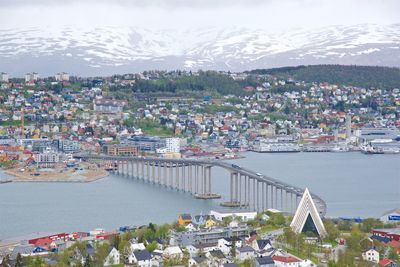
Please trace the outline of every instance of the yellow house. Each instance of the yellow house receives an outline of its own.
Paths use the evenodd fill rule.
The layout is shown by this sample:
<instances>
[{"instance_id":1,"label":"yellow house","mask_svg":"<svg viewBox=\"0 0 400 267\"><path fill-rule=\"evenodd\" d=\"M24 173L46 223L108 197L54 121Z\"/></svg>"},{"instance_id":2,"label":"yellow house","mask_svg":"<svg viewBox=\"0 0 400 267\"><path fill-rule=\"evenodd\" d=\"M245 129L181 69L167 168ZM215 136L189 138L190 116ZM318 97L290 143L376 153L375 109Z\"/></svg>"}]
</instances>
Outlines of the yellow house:
<instances>
[{"instance_id":1,"label":"yellow house","mask_svg":"<svg viewBox=\"0 0 400 267\"><path fill-rule=\"evenodd\" d=\"M178 224L181 225L186 225L192 222L192 218L190 214L181 214L180 216L179 214L178 220Z\"/></svg>"},{"instance_id":2,"label":"yellow house","mask_svg":"<svg viewBox=\"0 0 400 267\"><path fill-rule=\"evenodd\" d=\"M205 228L210 228L216 226L217 222L210 218L206 221Z\"/></svg>"}]
</instances>

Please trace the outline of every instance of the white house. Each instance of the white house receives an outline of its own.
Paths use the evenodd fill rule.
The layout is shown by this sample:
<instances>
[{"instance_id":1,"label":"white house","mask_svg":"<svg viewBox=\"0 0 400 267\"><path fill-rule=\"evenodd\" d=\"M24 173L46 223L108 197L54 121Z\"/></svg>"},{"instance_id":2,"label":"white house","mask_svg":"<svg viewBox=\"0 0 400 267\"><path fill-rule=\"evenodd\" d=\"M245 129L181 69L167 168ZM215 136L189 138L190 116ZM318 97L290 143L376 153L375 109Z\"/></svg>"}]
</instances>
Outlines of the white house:
<instances>
[{"instance_id":1,"label":"white house","mask_svg":"<svg viewBox=\"0 0 400 267\"><path fill-rule=\"evenodd\" d=\"M380 259L379 252L372 248L370 248L362 253L362 256L363 260L373 262L378 263Z\"/></svg>"},{"instance_id":2,"label":"white house","mask_svg":"<svg viewBox=\"0 0 400 267\"><path fill-rule=\"evenodd\" d=\"M190 245L186 246L186 248L189 253L191 257L197 256L199 252L204 252L204 253L217 249L217 246L213 245L203 244L196 244L194 245Z\"/></svg>"},{"instance_id":3,"label":"white house","mask_svg":"<svg viewBox=\"0 0 400 267\"><path fill-rule=\"evenodd\" d=\"M186 230L190 232L193 231L197 230L196 226L192 223L189 223L189 224L185 226Z\"/></svg>"},{"instance_id":4,"label":"white house","mask_svg":"<svg viewBox=\"0 0 400 267\"><path fill-rule=\"evenodd\" d=\"M131 244L131 251L141 250L145 250L146 248L144 244L145 243L135 243Z\"/></svg>"},{"instance_id":5,"label":"white house","mask_svg":"<svg viewBox=\"0 0 400 267\"><path fill-rule=\"evenodd\" d=\"M131 253L131 254L128 258L128 263L131 264L136 264L141 267L151 267L151 255L149 251L145 250L138 250Z\"/></svg>"},{"instance_id":6,"label":"white house","mask_svg":"<svg viewBox=\"0 0 400 267\"><path fill-rule=\"evenodd\" d=\"M272 248L272 246L270 240L265 239L261 239L259 240L254 240L251 245L252 246L254 250L259 251L263 250L267 250L271 248Z\"/></svg>"},{"instance_id":7,"label":"white house","mask_svg":"<svg viewBox=\"0 0 400 267\"><path fill-rule=\"evenodd\" d=\"M183 253L179 246L172 246L165 248L165 250L163 252L163 256L169 258L179 258L179 259L183 257Z\"/></svg>"},{"instance_id":8,"label":"white house","mask_svg":"<svg viewBox=\"0 0 400 267\"><path fill-rule=\"evenodd\" d=\"M255 251L252 247L248 246L243 246L245 247L236 248L236 258L237 258L242 261L245 260L253 258L256 256Z\"/></svg>"},{"instance_id":9,"label":"white house","mask_svg":"<svg viewBox=\"0 0 400 267\"><path fill-rule=\"evenodd\" d=\"M110 266L120 264L120 253L114 246L109 252L109 253L104 262L104 266Z\"/></svg>"},{"instance_id":10,"label":"white house","mask_svg":"<svg viewBox=\"0 0 400 267\"><path fill-rule=\"evenodd\" d=\"M300 262L301 264L302 260L294 257L292 256L286 256L284 255L280 256L276 255L271 258L274 260L275 264L276 267L300 267Z\"/></svg>"},{"instance_id":11,"label":"white house","mask_svg":"<svg viewBox=\"0 0 400 267\"><path fill-rule=\"evenodd\" d=\"M227 213L219 212L212 210L210 211L210 215L214 216L217 219L215 220L221 221L226 217L239 217L243 221L253 220L256 217L257 213L258 212L243 212Z\"/></svg>"},{"instance_id":12,"label":"white house","mask_svg":"<svg viewBox=\"0 0 400 267\"><path fill-rule=\"evenodd\" d=\"M237 240L232 238L221 238L220 240L219 238L217 245L219 250L220 250L226 255L228 255L231 251L231 249L233 241L237 243L235 245L236 247L240 247L242 246L242 242L241 240Z\"/></svg>"},{"instance_id":13,"label":"white house","mask_svg":"<svg viewBox=\"0 0 400 267\"><path fill-rule=\"evenodd\" d=\"M188 265L191 266L210 266L208 258L204 256L200 256L196 257L193 257L189 259Z\"/></svg>"}]
</instances>

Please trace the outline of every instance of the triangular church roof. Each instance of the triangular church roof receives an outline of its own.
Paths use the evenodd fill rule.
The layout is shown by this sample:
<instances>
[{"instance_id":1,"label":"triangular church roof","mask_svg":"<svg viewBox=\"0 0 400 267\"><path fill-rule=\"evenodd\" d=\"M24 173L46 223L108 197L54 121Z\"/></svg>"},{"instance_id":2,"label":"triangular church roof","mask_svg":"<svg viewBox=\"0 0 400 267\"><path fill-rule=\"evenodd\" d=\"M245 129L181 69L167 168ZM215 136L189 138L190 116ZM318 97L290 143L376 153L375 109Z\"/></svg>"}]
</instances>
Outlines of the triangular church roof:
<instances>
[{"instance_id":1,"label":"triangular church roof","mask_svg":"<svg viewBox=\"0 0 400 267\"><path fill-rule=\"evenodd\" d=\"M317 209L309 191L308 188L306 188L300 201L293 219L290 225L294 232L298 233L302 232L306 224L307 219L310 217L313 224L318 233L321 237L325 236L327 233Z\"/></svg>"}]
</instances>

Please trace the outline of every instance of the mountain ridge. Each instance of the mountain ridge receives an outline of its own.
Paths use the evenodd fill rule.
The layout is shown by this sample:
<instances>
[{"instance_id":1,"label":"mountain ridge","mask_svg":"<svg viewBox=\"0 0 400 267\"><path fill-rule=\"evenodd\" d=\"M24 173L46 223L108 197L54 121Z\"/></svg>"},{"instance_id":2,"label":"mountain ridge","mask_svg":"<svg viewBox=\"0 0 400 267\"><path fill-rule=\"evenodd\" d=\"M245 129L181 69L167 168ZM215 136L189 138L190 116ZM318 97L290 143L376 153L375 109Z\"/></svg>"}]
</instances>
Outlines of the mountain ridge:
<instances>
[{"instance_id":1,"label":"mountain ridge","mask_svg":"<svg viewBox=\"0 0 400 267\"><path fill-rule=\"evenodd\" d=\"M328 64L400 66L400 24L383 25L364 24L351 26L332 26L306 31L300 29L277 33L271 33L266 30L241 28L177 30L149 30L130 27L114 27L74 28L76 27L14 29L0 30L0 70L16 75L20 75L30 71L36 71L45 75L50 75L60 71L66 71L74 74L85 75L133 72L149 69L185 69L189 70L206 69L238 71L261 68L269 68L296 65Z\"/></svg>"}]
</instances>

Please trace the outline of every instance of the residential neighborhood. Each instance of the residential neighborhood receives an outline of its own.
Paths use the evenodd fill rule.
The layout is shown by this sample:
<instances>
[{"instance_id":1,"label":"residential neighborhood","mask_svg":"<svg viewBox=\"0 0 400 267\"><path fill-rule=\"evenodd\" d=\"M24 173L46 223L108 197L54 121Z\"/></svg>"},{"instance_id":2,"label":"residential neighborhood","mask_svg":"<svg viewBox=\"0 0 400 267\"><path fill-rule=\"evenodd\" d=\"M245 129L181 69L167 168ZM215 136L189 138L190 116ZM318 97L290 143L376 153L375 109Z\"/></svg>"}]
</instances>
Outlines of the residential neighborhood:
<instances>
[{"instance_id":1,"label":"residential neighborhood","mask_svg":"<svg viewBox=\"0 0 400 267\"><path fill-rule=\"evenodd\" d=\"M43 78L37 73L28 73L24 79L11 78L6 73L2 74L0 101L1 165L13 169L12 175L26 178L26 172L40 176L40 168L63 168L74 164L72 154L80 152L116 155L147 156L178 158L236 158L241 156L239 152L252 151L262 153L285 152L345 152L358 151L368 154L400 154L399 112L400 108L400 88L387 89L365 88L335 84L298 81L288 78L284 80L268 74L234 73L173 72L153 71L135 74L117 75L109 77L82 78L63 73L59 73L52 77ZM198 91L177 91L161 96L155 92L142 93L143 89L159 81L179 79L196 79L205 75L215 75L219 79L228 79L233 85L244 84L237 94L223 94L204 90ZM103 173L90 175L90 177L104 177ZM87 170L91 166L82 166Z\"/></svg>"}]
</instances>

